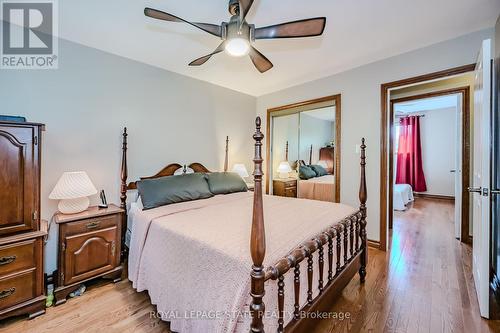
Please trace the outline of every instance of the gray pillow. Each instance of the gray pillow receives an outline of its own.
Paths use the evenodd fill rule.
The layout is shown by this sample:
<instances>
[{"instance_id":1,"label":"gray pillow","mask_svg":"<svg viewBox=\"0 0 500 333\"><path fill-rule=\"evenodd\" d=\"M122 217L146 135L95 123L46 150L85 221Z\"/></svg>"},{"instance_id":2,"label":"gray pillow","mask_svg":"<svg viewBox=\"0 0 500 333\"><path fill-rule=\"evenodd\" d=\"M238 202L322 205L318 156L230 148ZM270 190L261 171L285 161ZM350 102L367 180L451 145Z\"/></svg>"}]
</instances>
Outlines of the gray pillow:
<instances>
[{"instance_id":1,"label":"gray pillow","mask_svg":"<svg viewBox=\"0 0 500 333\"><path fill-rule=\"evenodd\" d=\"M308 166L301 165L299 168L299 178L305 180L316 177L316 175L315 171Z\"/></svg>"},{"instance_id":2,"label":"gray pillow","mask_svg":"<svg viewBox=\"0 0 500 333\"><path fill-rule=\"evenodd\" d=\"M310 165L310 168L315 172L318 177L328 175L328 173L322 166L318 165Z\"/></svg>"},{"instance_id":3,"label":"gray pillow","mask_svg":"<svg viewBox=\"0 0 500 333\"><path fill-rule=\"evenodd\" d=\"M162 177L154 179L146 179L139 181L137 185L139 194L140 194L144 210L150 209L169 204L208 198L213 196L209 189L205 174L199 173L194 173L192 174L188 174Z\"/></svg>"},{"instance_id":4,"label":"gray pillow","mask_svg":"<svg viewBox=\"0 0 500 333\"><path fill-rule=\"evenodd\" d=\"M246 192L248 189L245 183L241 177L237 173L229 172L215 172L213 173L208 173L207 176L208 184L211 192L216 195L219 194L226 194L240 192Z\"/></svg>"}]
</instances>

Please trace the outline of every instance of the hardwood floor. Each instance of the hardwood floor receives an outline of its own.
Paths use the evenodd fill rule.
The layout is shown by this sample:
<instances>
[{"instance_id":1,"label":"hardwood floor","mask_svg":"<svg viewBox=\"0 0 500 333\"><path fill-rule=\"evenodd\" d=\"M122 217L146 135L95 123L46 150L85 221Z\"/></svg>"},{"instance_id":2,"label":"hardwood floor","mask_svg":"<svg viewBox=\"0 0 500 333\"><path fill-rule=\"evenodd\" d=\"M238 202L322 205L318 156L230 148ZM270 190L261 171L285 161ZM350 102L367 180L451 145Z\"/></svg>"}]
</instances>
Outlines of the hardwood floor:
<instances>
[{"instance_id":1,"label":"hardwood floor","mask_svg":"<svg viewBox=\"0 0 500 333\"><path fill-rule=\"evenodd\" d=\"M448 201L418 198L411 209L405 212L398 212L395 217L390 251L386 253L370 248L368 274L365 286L360 286L358 277L352 280L336 303L332 305L331 311L349 313L350 319L320 321L315 332L459 332L500 332L500 322L480 319L471 272L471 248L455 240L453 236L453 204ZM146 293L136 293L127 280L118 283L89 288L83 296L71 299L65 305L48 309L46 314L29 321L22 318L16 318L0 323L0 332L52 332L169 332L168 324L150 316L154 309Z\"/></svg>"}]
</instances>

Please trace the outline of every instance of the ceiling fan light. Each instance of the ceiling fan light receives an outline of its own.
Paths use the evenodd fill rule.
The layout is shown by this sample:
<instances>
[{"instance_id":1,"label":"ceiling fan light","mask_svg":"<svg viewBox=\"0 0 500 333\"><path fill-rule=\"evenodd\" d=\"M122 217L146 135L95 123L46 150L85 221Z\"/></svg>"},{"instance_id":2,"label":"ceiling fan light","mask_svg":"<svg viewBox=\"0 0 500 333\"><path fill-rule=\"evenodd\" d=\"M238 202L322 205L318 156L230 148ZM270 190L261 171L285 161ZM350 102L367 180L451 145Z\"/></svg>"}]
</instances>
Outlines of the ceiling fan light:
<instances>
[{"instance_id":1,"label":"ceiling fan light","mask_svg":"<svg viewBox=\"0 0 500 333\"><path fill-rule=\"evenodd\" d=\"M250 46L249 41L243 38L234 38L230 39L226 42L225 51L230 55L236 57L241 57L247 55L249 52Z\"/></svg>"}]
</instances>

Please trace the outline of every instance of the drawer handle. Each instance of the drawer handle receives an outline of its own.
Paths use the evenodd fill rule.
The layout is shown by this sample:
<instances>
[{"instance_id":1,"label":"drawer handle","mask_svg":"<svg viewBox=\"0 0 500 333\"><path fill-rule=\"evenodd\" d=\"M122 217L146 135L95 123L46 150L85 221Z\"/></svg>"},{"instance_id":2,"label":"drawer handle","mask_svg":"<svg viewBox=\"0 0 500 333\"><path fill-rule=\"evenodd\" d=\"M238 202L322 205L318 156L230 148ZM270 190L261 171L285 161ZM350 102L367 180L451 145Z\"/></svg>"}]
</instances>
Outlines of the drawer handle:
<instances>
[{"instance_id":1,"label":"drawer handle","mask_svg":"<svg viewBox=\"0 0 500 333\"><path fill-rule=\"evenodd\" d=\"M12 288L4 290L0 292L0 299L2 299L10 296L15 293L16 288L14 287L12 287Z\"/></svg>"},{"instance_id":2,"label":"drawer handle","mask_svg":"<svg viewBox=\"0 0 500 333\"><path fill-rule=\"evenodd\" d=\"M16 260L16 256L14 255L12 256L8 256L0 258L0 265L6 265L11 263L15 261Z\"/></svg>"},{"instance_id":3,"label":"drawer handle","mask_svg":"<svg viewBox=\"0 0 500 333\"><path fill-rule=\"evenodd\" d=\"M91 222L86 225L87 229L94 229L98 227L99 227L100 223L99 221L93 221L95 222Z\"/></svg>"}]
</instances>

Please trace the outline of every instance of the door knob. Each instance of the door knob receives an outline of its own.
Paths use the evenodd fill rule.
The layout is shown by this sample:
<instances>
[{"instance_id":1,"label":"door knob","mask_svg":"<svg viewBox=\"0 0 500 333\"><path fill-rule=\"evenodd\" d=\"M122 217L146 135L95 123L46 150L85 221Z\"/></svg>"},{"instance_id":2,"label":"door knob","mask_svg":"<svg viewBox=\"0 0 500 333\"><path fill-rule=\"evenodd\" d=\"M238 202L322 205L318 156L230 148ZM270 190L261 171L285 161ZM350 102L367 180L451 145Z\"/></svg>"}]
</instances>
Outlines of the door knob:
<instances>
[{"instance_id":1,"label":"door knob","mask_svg":"<svg viewBox=\"0 0 500 333\"><path fill-rule=\"evenodd\" d=\"M482 193L482 188L480 187L468 187L468 192L473 193Z\"/></svg>"}]
</instances>

